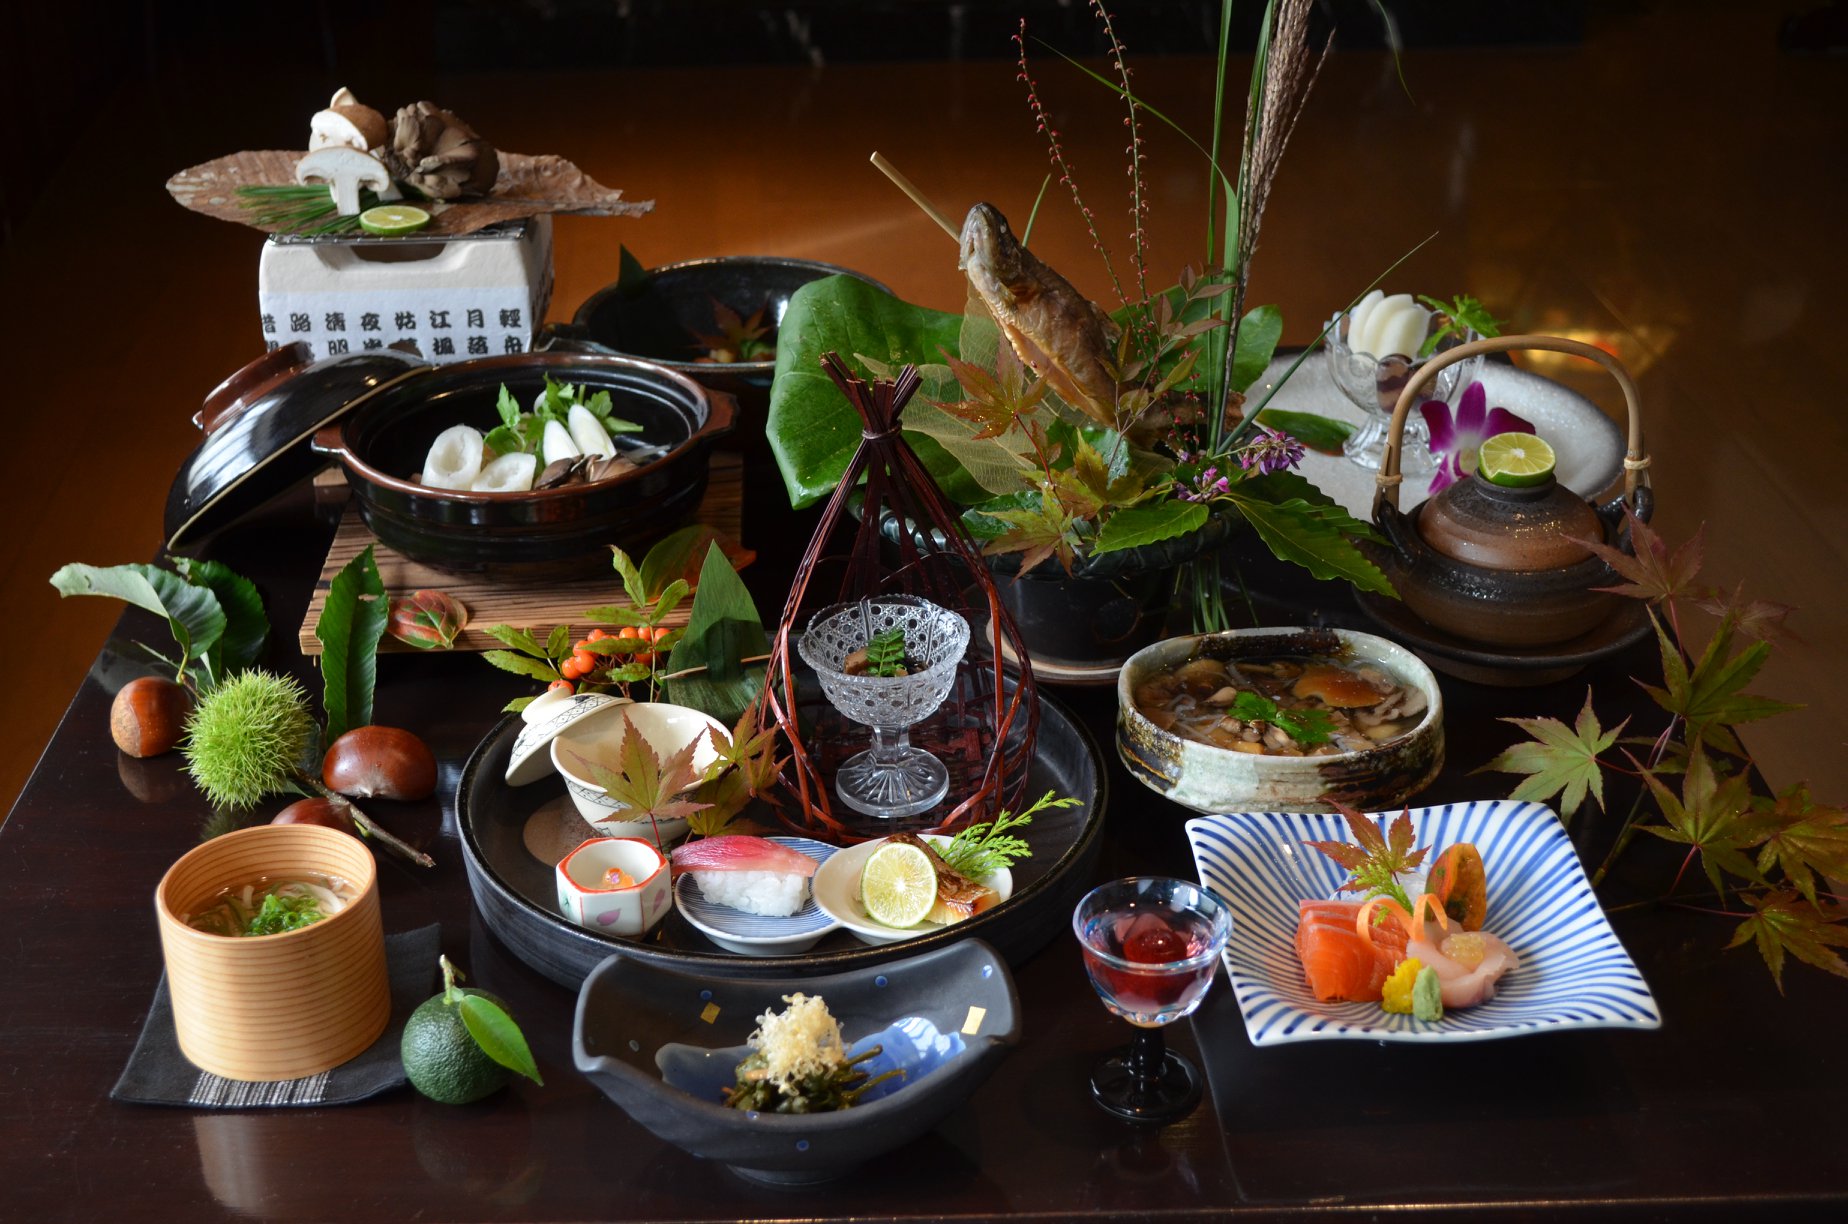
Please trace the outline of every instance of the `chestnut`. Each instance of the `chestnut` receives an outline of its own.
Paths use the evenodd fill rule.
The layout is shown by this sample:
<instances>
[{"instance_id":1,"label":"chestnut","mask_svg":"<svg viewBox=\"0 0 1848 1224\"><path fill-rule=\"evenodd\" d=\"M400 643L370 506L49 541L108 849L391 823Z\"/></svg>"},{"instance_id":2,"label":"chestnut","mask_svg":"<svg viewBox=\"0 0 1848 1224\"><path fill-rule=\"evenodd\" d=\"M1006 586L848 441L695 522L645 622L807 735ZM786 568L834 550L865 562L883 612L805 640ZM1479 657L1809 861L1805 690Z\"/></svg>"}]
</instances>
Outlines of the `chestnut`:
<instances>
[{"instance_id":1,"label":"chestnut","mask_svg":"<svg viewBox=\"0 0 1848 1224\"><path fill-rule=\"evenodd\" d=\"M351 815L350 805L341 800L323 797L312 797L299 800L287 806L271 820L271 824L311 824L331 828L357 836L357 830Z\"/></svg>"},{"instance_id":2,"label":"chestnut","mask_svg":"<svg viewBox=\"0 0 1848 1224\"><path fill-rule=\"evenodd\" d=\"M191 691L174 681L160 677L148 676L135 679L123 686L112 703L110 721L112 738L121 751L135 758L155 757L172 750L184 735L186 721L194 707Z\"/></svg>"},{"instance_id":3,"label":"chestnut","mask_svg":"<svg viewBox=\"0 0 1848 1224\"><path fill-rule=\"evenodd\" d=\"M414 801L428 798L435 790L437 775L435 757L419 737L406 730L385 726L371 725L355 728L340 736L328 749L323 762L323 781L329 789L347 795Z\"/></svg>"}]
</instances>

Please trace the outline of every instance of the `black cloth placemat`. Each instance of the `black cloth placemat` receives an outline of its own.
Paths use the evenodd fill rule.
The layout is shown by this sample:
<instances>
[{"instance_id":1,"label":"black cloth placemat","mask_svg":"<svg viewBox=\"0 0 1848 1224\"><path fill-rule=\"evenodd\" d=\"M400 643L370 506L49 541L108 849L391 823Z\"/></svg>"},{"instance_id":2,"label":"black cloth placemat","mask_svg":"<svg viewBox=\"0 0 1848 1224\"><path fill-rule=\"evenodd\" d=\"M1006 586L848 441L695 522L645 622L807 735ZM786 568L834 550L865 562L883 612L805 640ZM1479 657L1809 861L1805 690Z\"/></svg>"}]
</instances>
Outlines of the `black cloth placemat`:
<instances>
[{"instance_id":1,"label":"black cloth placemat","mask_svg":"<svg viewBox=\"0 0 1848 1224\"><path fill-rule=\"evenodd\" d=\"M399 1053L403 1029L412 1011L436 992L441 927L433 925L385 937L392 1015L384 1033L364 1052L326 1073L294 1080L263 1082L233 1081L199 1069L186 1058L178 1044L168 986L164 973L133 1053L110 1095L116 1101L210 1109L244 1109L338 1105L365 1099L407 1083Z\"/></svg>"}]
</instances>

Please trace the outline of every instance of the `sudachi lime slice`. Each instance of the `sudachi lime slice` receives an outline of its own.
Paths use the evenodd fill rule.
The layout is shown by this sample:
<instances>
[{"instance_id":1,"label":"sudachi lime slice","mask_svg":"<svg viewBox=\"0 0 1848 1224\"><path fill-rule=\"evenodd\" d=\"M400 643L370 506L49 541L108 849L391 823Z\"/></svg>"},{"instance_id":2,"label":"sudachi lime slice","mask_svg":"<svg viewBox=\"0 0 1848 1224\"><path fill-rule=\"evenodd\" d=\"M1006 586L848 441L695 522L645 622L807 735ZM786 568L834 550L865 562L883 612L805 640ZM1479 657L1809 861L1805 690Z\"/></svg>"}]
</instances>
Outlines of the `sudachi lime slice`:
<instances>
[{"instance_id":1,"label":"sudachi lime slice","mask_svg":"<svg viewBox=\"0 0 1848 1224\"><path fill-rule=\"evenodd\" d=\"M935 904L937 889L936 873L927 855L914 845L891 843L878 848L867 860L862 870L861 895L868 914L883 925L899 928L910 927L923 920Z\"/></svg>"},{"instance_id":2,"label":"sudachi lime slice","mask_svg":"<svg viewBox=\"0 0 1848 1224\"><path fill-rule=\"evenodd\" d=\"M1555 452L1547 442L1533 434L1511 432L1494 435L1484 441L1480 449L1478 471L1489 482L1508 487L1530 487L1544 483L1554 473L1556 462Z\"/></svg>"},{"instance_id":3,"label":"sudachi lime slice","mask_svg":"<svg viewBox=\"0 0 1848 1224\"><path fill-rule=\"evenodd\" d=\"M421 229L430 223L431 215L426 211L415 206L403 204L390 204L373 207L360 213L358 219L360 227L368 233L384 236L397 236L411 233Z\"/></svg>"}]
</instances>

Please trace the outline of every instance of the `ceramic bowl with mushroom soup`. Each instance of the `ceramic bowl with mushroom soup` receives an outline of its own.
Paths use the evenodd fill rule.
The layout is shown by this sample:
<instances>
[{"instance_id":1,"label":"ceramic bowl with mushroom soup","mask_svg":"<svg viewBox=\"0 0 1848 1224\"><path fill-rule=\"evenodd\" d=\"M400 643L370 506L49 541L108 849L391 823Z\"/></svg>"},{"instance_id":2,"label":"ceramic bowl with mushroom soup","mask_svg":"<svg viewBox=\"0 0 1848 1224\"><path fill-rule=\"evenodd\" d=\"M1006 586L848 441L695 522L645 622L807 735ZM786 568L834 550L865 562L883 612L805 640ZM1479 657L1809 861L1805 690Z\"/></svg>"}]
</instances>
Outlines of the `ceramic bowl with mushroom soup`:
<instances>
[{"instance_id":1,"label":"ceramic bowl with mushroom soup","mask_svg":"<svg viewBox=\"0 0 1848 1224\"><path fill-rule=\"evenodd\" d=\"M1374 635L1338 629L1250 629L1166 639L1133 655L1119 674L1117 744L1120 756L1139 781L1178 803L1203 813L1250 811L1330 811L1334 800L1374 811L1401 804L1434 780L1443 763L1442 699L1435 678L1422 662L1399 645Z\"/></svg>"},{"instance_id":2,"label":"ceramic bowl with mushroom soup","mask_svg":"<svg viewBox=\"0 0 1848 1224\"><path fill-rule=\"evenodd\" d=\"M632 819L630 808L608 794L596 781L587 762L597 762L613 769L618 768L624 740L632 732L639 735L664 766L669 757L692 744L691 766L699 778L720 760L709 732L729 735L729 727L701 711L667 703L631 703L570 727L552 739L549 751L556 770L564 779L573 804L597 835L642 838L664 847L686 835L689 825L685 819Z\"/></svg>"}]
</instances>

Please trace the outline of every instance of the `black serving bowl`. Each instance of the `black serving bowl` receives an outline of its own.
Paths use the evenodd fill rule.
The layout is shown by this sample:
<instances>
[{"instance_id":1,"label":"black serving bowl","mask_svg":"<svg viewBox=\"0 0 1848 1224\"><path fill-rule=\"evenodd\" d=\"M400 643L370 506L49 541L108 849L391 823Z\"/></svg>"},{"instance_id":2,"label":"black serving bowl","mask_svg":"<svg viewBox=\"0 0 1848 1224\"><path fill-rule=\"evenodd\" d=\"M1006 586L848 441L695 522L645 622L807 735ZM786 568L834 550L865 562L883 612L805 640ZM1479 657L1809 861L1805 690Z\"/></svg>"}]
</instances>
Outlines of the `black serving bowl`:
<instances>
[{"instance_id":1,"label":"black serving bowl","mask_svg":"<svg viewBox=\"0 0 1848 1224\"><path fill-rule=\"evenodd\" d=\"M770 256L729 256L680 262L651 269L639 283L615 283L596 292L578 308L570 325L550 329L555 343L574 351L634 356L653 361L739 398L746 420L760 433L775 367L775 359L721 363L695 360L705 349L696 336L720 331L714 319L714 302L722 304L745 319L761 309L774 337L794 293L805 284L833 275L848 275L884 290L884 286L854 271L818 261Z\"/></svg>"},{"instance_id":2,"label":"black serving bowl","mask_svg":"<svg viewBox=\"0 0 1848 1224\"><path fill-rule=\"evenodd\" d=\"M434 367L371 392L313 437L315 450L340 458L364 521L381 542L414 560L452 572L505 581L554 580L607 572L611 544L636 554L691 516L705 492L712 441L733 425L733 400L672 371L634 359L550 352L501 355ZM414 481L437 434L456 424L469 424L485 433L500 423L495 404L502 384L525 406L541 392L545 376L611 393L615 415L642 425L642 432L617 436L618 449L651 456L638 469L602 480L524 493L480 493L429 488Z\"/></svg>"},{"instance_id":3,"label":"black serving bowl","mask_svg":"<svg viewBox=\"0 0 1848 1224\"><path fill-rule=\"evenodd\" d=\"M755 1180L797 1185L828 1180L921 1136L966 1102L1003 1054L1020 1040L1019 1003L1006 963L992 947L977 939L968 940L896 962L827 976L777 981L750 981L610 957L584 982L576 1010L573 1047L576 1067L644 1128L691 1154L718 1161ZM922 1017L961 1048L934 1070L886 1095L840 1112L793 1115L746 1112L723 1106L717 1086L727 1085L761 1013L783 1010L783 997L798 992L823 998L849 1045L903 1019Z\"/></svg>"}]
</instances>

